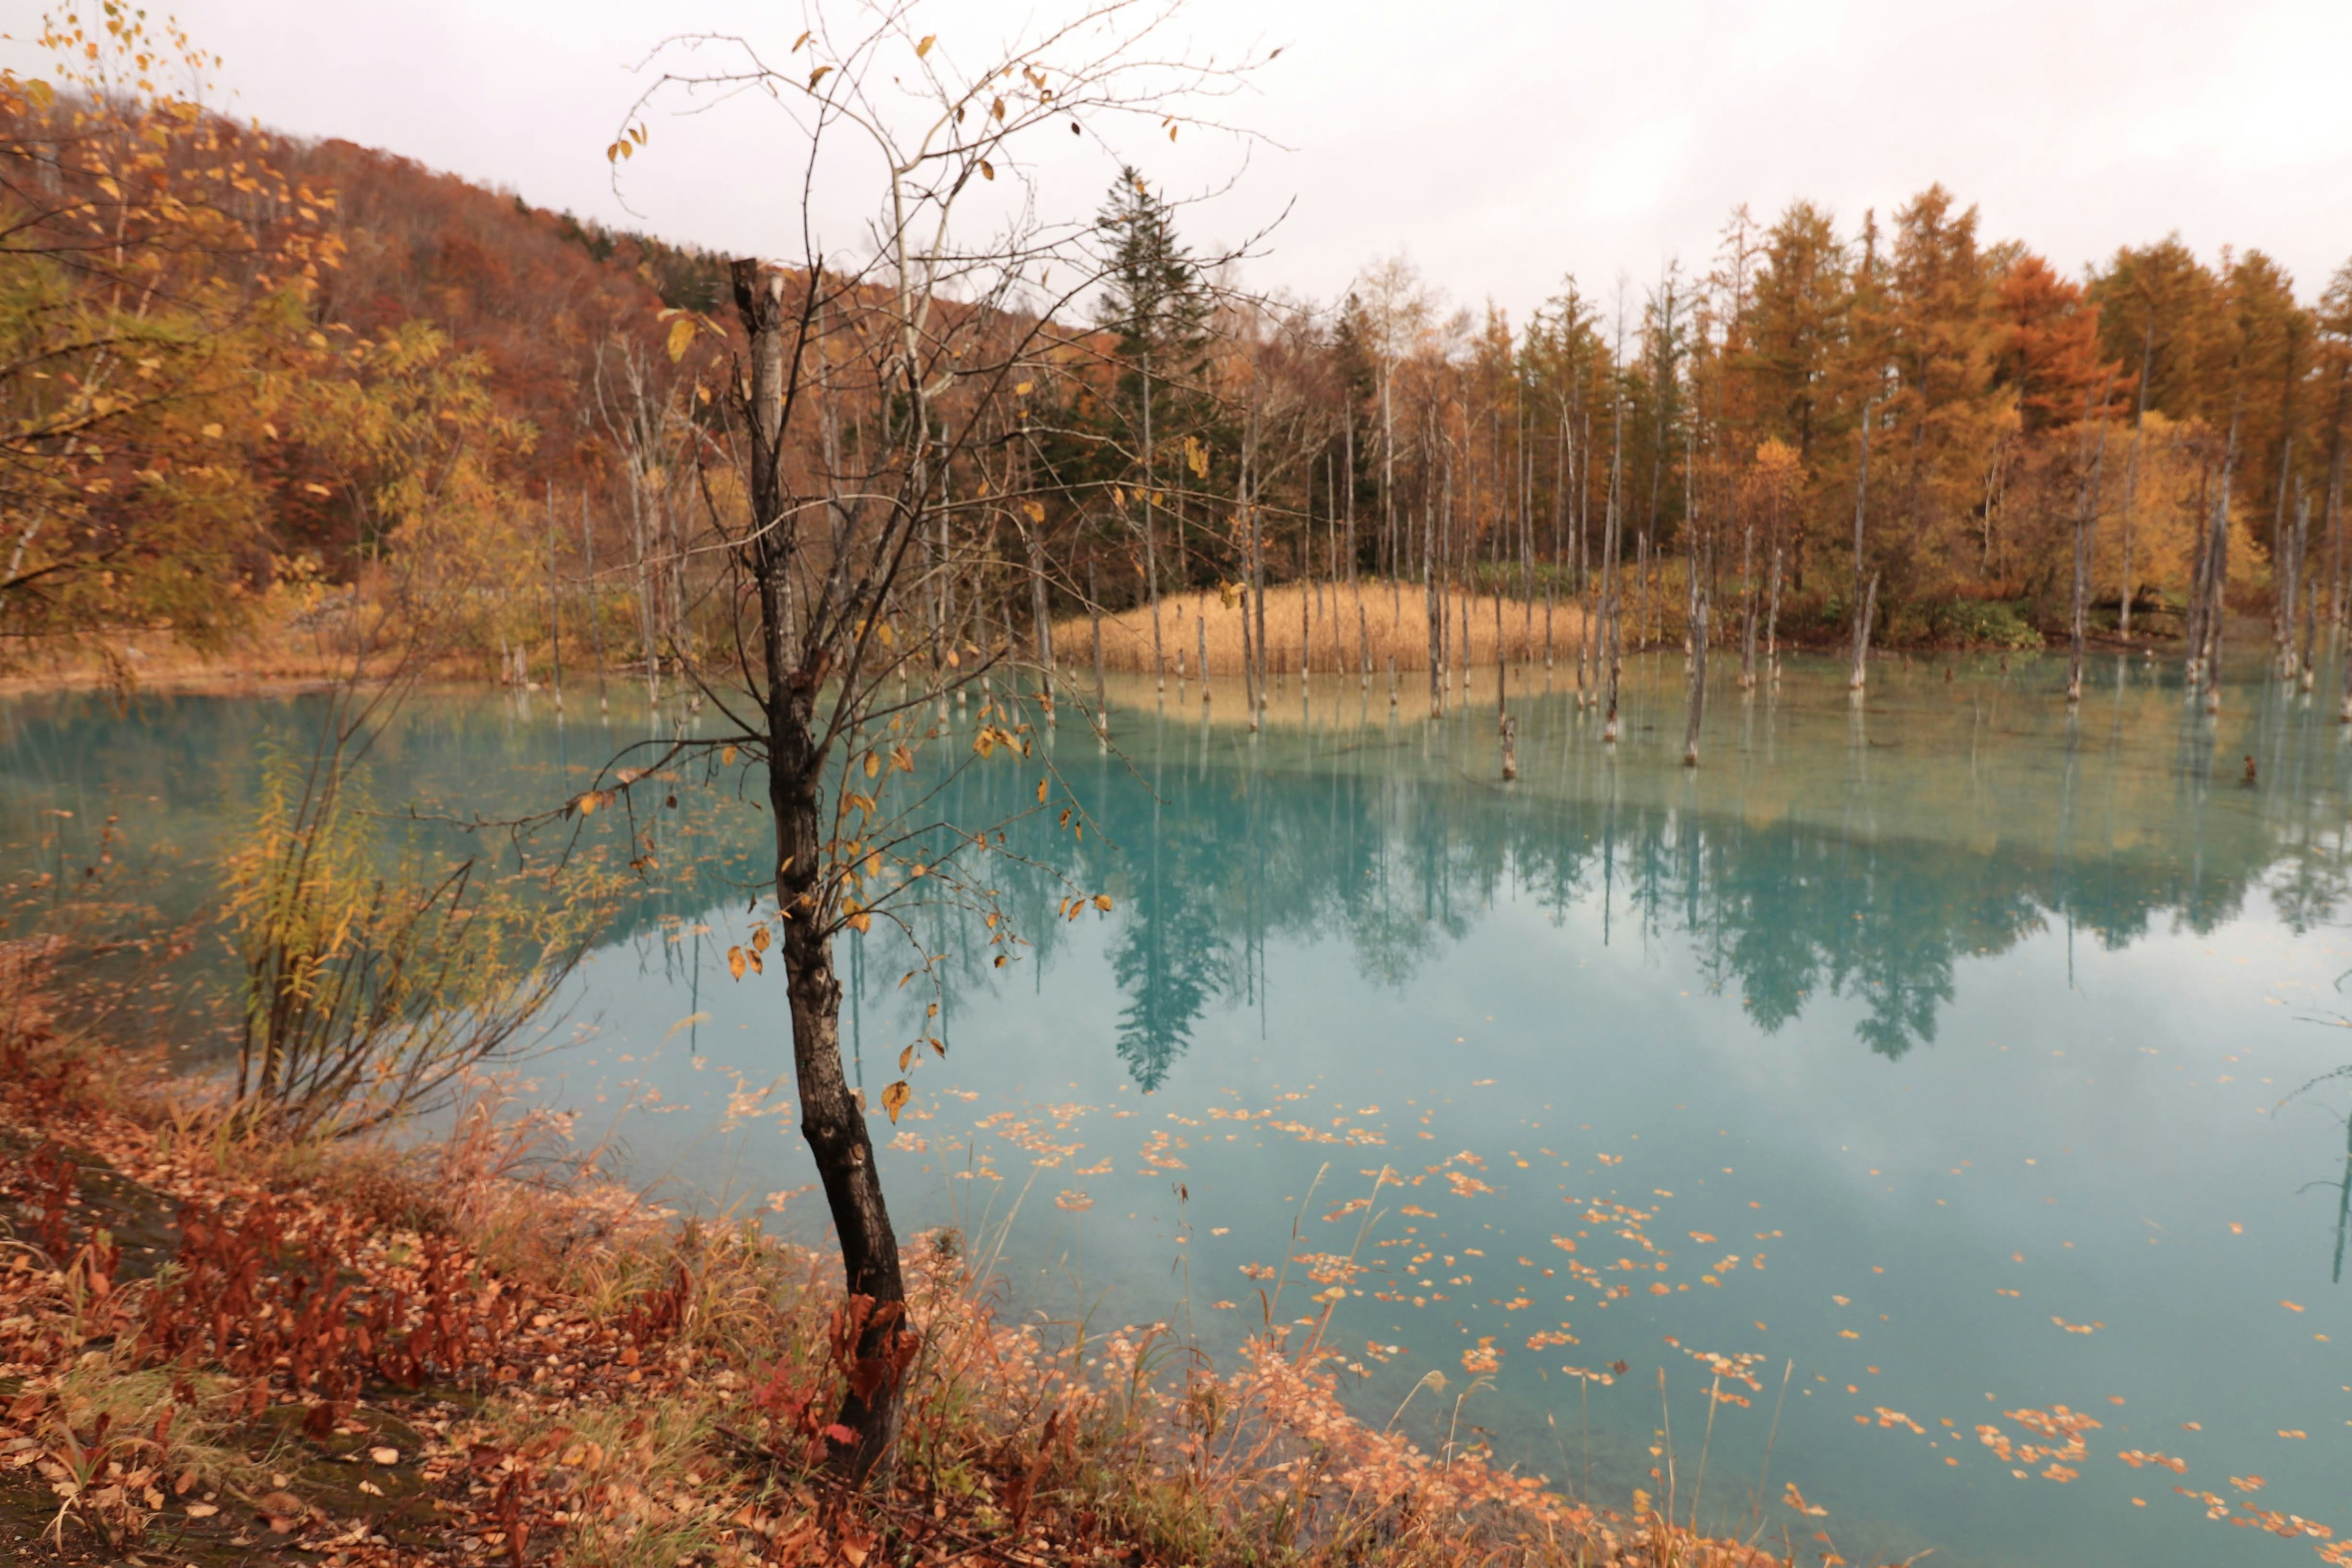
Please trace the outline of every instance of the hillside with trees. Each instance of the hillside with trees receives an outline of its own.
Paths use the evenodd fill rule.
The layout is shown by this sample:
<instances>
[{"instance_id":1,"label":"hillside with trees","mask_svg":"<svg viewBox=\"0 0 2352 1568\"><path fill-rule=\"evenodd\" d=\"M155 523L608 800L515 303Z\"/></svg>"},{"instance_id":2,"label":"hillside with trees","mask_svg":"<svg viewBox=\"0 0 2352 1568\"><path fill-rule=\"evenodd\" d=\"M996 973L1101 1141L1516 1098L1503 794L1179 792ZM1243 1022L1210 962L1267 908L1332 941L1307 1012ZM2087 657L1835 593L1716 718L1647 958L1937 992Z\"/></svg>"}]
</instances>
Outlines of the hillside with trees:
<instances>
[{"instance_id":1,"label":"hillside with trees","mask_svg":"<svg viewBox=\"0 0 2352 1568\"><path fill-rule=\"evenodd\" d=\"M1129 168L1100 211L1094 279L1040 321L1009 309L998 335L1025 343L985 447L943 481L975 500L929 548L947 576L922 616L1042 651L1057 618L1138 609L1164 676L1177 635L1152 608L1176 592L1378 579L1425 599L1429 667L1460 662L1449 594L1487 588L1549 616L1572 604L1620 646L1683 640L1704 599L1709 637L1752 668L1757 639L1850 641L1863 609L1878 643L2029 646L2068 635L2078 599L2087 635L2204 638L2218 590L2268 616L2281 665L2299 666L2347 614L2343 478L2352 337L2352 264L2315 294L2257 249L2200 258L2174 236L2124 248L2073 278L1937 185L1886 214L1836 215L1801 200L1767 223L1735 211L1712 258L1601 295L1571 279L1527 321L1457 307L1402 258L1373 263L1334 301L1255 295L1236 267L1194 258L1177 205ZM404 535L444 539L510 604L467 612L466 657L551 676L554 660L681 669L716 628L692 541L719 493L703 481L731 437L712 394L738 374L741 343L719 258L572 219L349 142L302 142L236 125L124 76L131 54L191 45L125 34L48 83L8 79L0 154L10 226L5 573L0 619L15 663L165 629L194 647L226 650L276 581L347 584ZM1326 605L1330 659L1345 666L1346 617Z\"/></svg>"}]
</instances>

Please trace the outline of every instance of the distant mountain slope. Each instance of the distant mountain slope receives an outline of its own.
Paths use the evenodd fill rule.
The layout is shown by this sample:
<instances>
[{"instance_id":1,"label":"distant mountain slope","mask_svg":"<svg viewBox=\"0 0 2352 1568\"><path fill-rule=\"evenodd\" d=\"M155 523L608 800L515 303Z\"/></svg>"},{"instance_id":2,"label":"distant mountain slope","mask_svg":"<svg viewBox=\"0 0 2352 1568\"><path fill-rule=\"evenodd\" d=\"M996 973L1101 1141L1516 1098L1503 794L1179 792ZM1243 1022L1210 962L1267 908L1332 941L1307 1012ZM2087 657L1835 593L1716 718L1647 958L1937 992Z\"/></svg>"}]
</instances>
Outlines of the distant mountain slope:
<instances>
[{"instance_id":1,"label":"distant mountain slope","mask_svg":"<svg viewBox=\"0 0 2352 1568\"><path fill-rule=\"evenodd\" d=\"M709 310L722 298L723 261L718 257L529 206L524 201L383 151L331 138L288 149L289 172L335 191L347 255L320 291L319 315L372 335L407 320L428 319L446 331L459 352L478 352L488 360L502 412L530 420L541 438L516 478L535 489L544 481L575 489L595 466L595 448L581 421L596 344L617 333L658 338L657 313L667 305Z\"/></svg>"}]
</instances>

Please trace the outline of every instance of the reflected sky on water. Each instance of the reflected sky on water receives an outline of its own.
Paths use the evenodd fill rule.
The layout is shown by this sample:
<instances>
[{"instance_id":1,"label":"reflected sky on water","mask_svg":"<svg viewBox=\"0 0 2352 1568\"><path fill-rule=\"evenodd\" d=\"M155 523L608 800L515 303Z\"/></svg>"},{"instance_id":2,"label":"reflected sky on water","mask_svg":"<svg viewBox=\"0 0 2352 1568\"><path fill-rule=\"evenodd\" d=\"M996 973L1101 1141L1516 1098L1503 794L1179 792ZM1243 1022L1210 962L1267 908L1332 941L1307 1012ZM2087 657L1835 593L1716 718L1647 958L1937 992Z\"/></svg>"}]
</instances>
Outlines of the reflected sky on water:
<instances>
[{"instance_id":1,"label":"reflected sky on water","mask_svg":"<svg viewBox=\"0 0 2352 1568\"><path fill-rule=\"evenodd\" d=\"M1803 1542L1824 1526L1849 1560L2116 1564L2307 1561L2314 1545L2208 1521L2200 1492L2352 1529L2352 1316L2341 1279L2352 1169L2344 1004L2347 746L2332 696L2233 683L2216 720L2183 704L2176 670L2105 660L2071 718L2056 661L1887 662L1858 708L1827 666L1794 665L1778 693L1712 692L1703 767L1682 769L1682 664L1673 656L1633 667L1625 742L1612 750L1566 694L1570 673L1514 672L1521 778L1500 783L1490 670L1447 718L1352 680L1286 681L1255 735L1234 690L1114 689L1114 750L1075 723L1040 740L1093 826L1075 841L1048 812L1013 822L1009 846L1115 906L1060 919L1067 885L1019 861L991 872L1026 948L1007 966L973 921L917 910L914 946L884 930L844 942L853 1070L877 1098L909 1042L937 1033L949 1053L915 1068L909 1112L877 1131L902 1226L1008 1227L1003 1287L1011 1309L1096 1326L1165 1318L1215 1355L1272 1315L1333 1314L1362 1411L1382 1420L1432 1368L1450 1381L1403 1417L1425 1436L1476 1373L1492 1378L1459 1407L1507 1456L1606 1500L1647 1486L1667 1413L1684 1504L1705 1443L1706 1521ZM651 815L664 869L591 967L538 1079L678 1202L763 1207L776 1226L814 1237L824 1218L794 1129L781 980L729 977L765 843L730 782ZM70 873L107 811L128 822L123 873L158 910L190 908L268 737L299 732L303 704L181 699L115 714L91 702L20 701L6 710L5 792L14 865ZM375 760L379 800L498 813L562 797L633 729L470 696L420 703ZM1033 807L1042 761L998 756L944 784L943 815L974 827ZM1828 1518L1752 1505L1787 1368L1768 1493L1793 1479Z\"/></svg>"}]
</instances>

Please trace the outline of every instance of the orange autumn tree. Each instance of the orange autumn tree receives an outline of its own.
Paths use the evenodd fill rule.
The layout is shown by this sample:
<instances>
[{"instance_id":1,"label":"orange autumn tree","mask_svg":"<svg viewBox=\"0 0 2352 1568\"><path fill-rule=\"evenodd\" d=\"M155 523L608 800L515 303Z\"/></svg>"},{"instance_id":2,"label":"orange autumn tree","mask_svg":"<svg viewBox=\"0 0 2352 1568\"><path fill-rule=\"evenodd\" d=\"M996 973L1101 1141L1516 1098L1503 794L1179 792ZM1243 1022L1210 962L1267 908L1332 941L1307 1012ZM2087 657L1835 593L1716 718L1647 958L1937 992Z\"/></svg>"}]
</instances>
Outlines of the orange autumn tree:
<instances>
[{"instance_id":1,"label":"orange autumn tree","mask_svg":"<svg viewBox=\"0 0 2352 1568\"><path fill-rule=\"evenodd\" d=\"M221 589L256 568L272 494L265 457L279 439L289 391L327 341L310 331L305 304L341 248L331 226L331 198L278 173L276 140L204 108L205 71L215 66L179 29L110 2L47 16L39 41L53 63L46 79L0 73L0 659L19 660L42 647L92 645L120 663L119 645L134 633L166 631L197 647L217 642L240 621L244 596Z\"/></svg>"}]
</instances>

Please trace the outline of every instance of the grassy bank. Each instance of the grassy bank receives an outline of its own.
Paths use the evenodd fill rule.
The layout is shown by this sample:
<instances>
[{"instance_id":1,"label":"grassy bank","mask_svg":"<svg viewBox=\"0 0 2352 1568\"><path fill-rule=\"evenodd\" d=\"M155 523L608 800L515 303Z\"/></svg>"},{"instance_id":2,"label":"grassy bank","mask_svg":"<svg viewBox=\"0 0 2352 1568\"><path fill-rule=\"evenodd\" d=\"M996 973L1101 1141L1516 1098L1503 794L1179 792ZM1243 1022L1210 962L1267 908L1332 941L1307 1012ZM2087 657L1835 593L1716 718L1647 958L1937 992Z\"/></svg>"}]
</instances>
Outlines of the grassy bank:
<instances>
[{"instance_id":1,"label":"grassy bank","mask_svg":"<svg viewBox=\"0 0 2352 1568\"><path fill-rule=\"evenodd\" d=\"M561 1131L478 1091L446 1140L398 1153L383 1146L289 1146L240 1135L99 1042L60 1037L45 1002L39 951L0 949L0 1556L25 1562L645 1564L969 1563L1762 1564L1779 1560L1739 1544L1702 1542L1647 1508L1618 1517L1573 1504L1469 1447L1429 1451L1348 1418L1337 1394L1342 1368L1314 1320L1265 1332L1230 1370L1205 1367L1155 1326L1071 1340L1005 1322L960 1237L930 1234L910 1247L908 1414L887 1484L849 1494L824 1464L862 1303L840 1300L831 1258L763 1237L752 1224L681 1221L558 1154Z\"/></svg>"}]
</instances>

